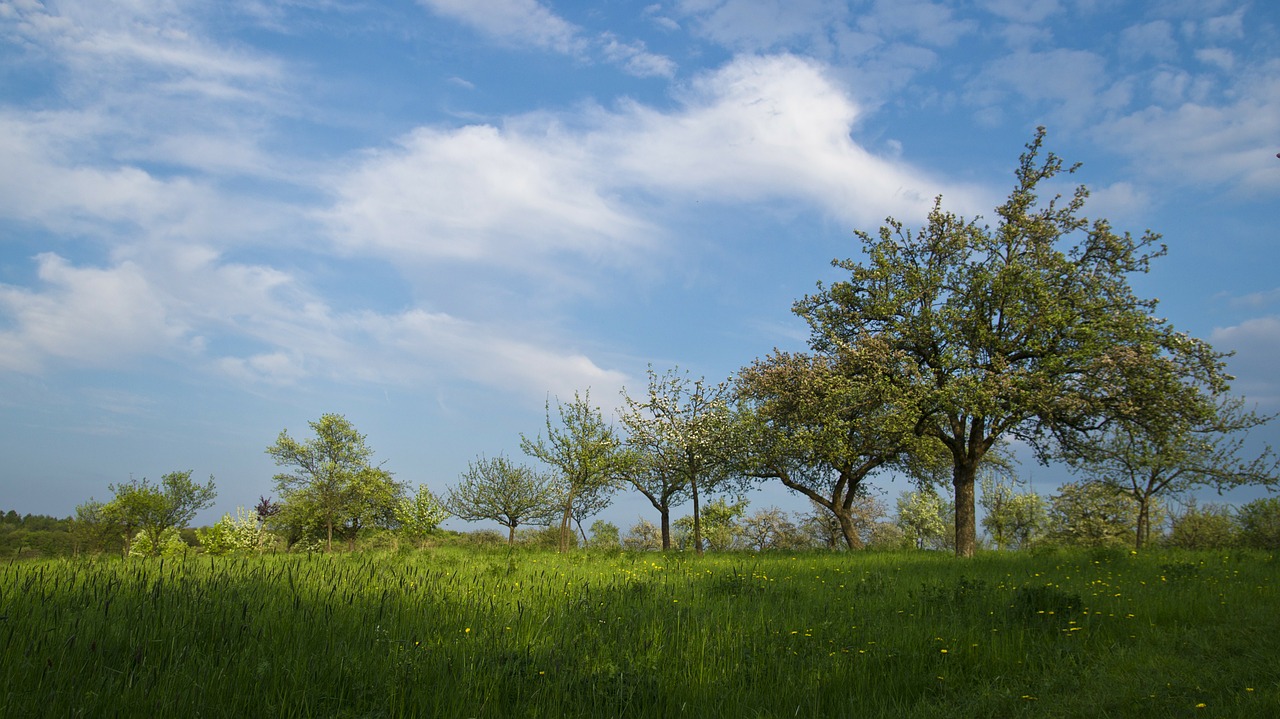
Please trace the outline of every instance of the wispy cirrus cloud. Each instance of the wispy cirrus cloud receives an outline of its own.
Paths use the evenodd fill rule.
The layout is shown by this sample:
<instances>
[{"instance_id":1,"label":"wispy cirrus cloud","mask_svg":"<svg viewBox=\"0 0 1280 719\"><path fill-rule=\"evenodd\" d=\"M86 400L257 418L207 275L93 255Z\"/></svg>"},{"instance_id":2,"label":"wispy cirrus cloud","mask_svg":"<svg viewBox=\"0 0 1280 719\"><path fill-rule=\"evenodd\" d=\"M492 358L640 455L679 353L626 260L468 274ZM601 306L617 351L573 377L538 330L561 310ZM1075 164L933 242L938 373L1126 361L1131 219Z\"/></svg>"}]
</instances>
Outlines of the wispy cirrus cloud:
<instances>
[{"instance_id":1,"label":"wispy cirrus cloud","mask_svg":"<svg viewBox=\"0 0 1280 719\"><path fill-rule=\"evenodd\" d=\"M640 77L672 77L677 65L669 58L649 52L642 41L623 41L610 31L593 35L583 28L564 19L537 0L418 0L421 4L433 12L471 27L497 41L513 47L531 47L586 59L595 55L611 63L621 66L627 73Z\"/></svg>"}]
</instances>

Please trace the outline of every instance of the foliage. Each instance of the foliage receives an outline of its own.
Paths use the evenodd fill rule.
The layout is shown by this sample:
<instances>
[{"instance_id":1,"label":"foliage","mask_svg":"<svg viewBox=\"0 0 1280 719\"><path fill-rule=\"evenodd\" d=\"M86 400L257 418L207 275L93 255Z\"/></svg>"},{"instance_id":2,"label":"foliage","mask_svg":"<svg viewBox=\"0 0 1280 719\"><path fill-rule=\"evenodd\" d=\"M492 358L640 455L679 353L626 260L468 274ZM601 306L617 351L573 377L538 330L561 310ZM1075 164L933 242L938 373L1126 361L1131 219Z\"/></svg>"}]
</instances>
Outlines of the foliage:
<instances>
[{"instance_id":1,"label":"foliage","mask_svg":"<svg viewBox=\"0 0 1280 719\"><path fill-rule=\"evenodd\" d=\"M76 553L84 552L95 553L110 551L119 548L120 530L107 508L106 504L91 497L89 500L76 506L75 514L70 523Z\"/></svg>"},{"instance_id":2,"label":"foliage","mask_svg":"<svg viewBox=\"0 0 1280 719\"><path fill-rule=\"evenodd\" d=\"M141 529L135 536L130 546L129 557L183 557L190 549L189 545L181 538L178 528L168 527L158 535L153 535L149 529ZM159 536L158 541L153 541L153 536Z\"/></svg>"},{"instance_id":3,"label":"foliage","mask_svg":"<svg viewBox=\"0 0 1280 719\"><path fill-rule=\"evenodd\" d=\"M555 499L555 488L548 477L524 465L515 465L503 455L491 459L479 458L469 464L459 483L450 488L445 504L445 509L459 518L469 521L493 520L508 528L507 544L515 544L517 527L529 524L541 525L549 523Z\"/></svg>"},{"instance_id":4,"label":"foliage","mask_svg":"<svg viewBox=\"0 0 1280 719\"><path fill-rule=\"evenodd\" d=\"M1204 393L1197 388L1185 386L1175 373L1156 384L1144 403L1144 415L1113 422L1100 441L1088 442L1069 450L1069 458L1078 471L1086 471L1094 481L1104 482L1132 496L1139 508L1135 545L1138 550L1148 543L1152 524L1151 512L1155 502L1206 487L1222 491L1245 485L1275 486L1280 460L1268 446L1255 458L1242 458L1248 431L1273 419L1245 409L1242 399Z\"/></svg>"},{"instance_id":5,"label":"foliage","mask_svg":"<svg viewBox=\"0 0 1280 719\"><path fill-rule=\"evenodd\" d=\"M804 532L788 513L776 507L767 507L759 510L745 517L741 524L740 537L743 548L756 551L791 551L807 549L816 546L814 538Z\"/></svg>"},{"instance_id":6,"label":"foliage","mask_svg":"<svg viewBox=\"0 0 1280 719\"><path fill-rule=\"evenodd\" d=\"M368 447L365 437L342 415L326 414L309 424L315 435L313 439L298 442L282 429L275 443L266 449L277 465L291 469L273 477L282 503L275 522L285 527L292 543L304 539L311 530L320 529L326 551L331 551L334 535L344 535L353 546L361 528L371 524L388 525L393 519L394 511L404 491L387 470L372 465L373 450Z\"/></svg>"},{"instance_id":7,"label":"foliage","mask_svg":"<svg viewBox=\"0 0 1280 719\"><path fill-rule=\"evenodd\" d=\"M1096 482L1064 483L1050 500L1048 538L1058 543L1075 546L1098 547L1133 546L1138 520L1138 505L1131 496L1106 483Z\"/></svg>"},{"instance_id":8,"label":"foliage","mask_svg":"<svg viewBox=\"0 0 1280 719\"><path fill-rule=\"evenodd\" d=\"M1280 498L1270 497L1253 500L1241 506L1237 513L1241 536L1241 540L1246 546L1266 550L1280 550Z\"/></svg>"},{"instance_id":9,"label":"foliage","mask_svg":"<svg viewBox=\"0 0 1280 719\"><path fill-rule=\"evenodd\" d=\"M940 497L932 487L926 487L916 491L903 492L899 497L896 504L897 524L912 541L914 546L921 549L946 549L954 539L949 530L949 519L954 510L950 503Z\"/></svg>"},{"instance_id":10,"label":"foliage","mask_svg":"<svg viewBox=\"0 0 1280 719\"><path fill-rule=\"evenodd\" d=\"M858 505L867 494L866 478L886 468L913 469L937 463L937 444L917 437L914 405L891 381L890 373L895 361L882 344L868 341L853 347L843 345L812 355L777 352L764 360L759 360L739 372L737 390L747 441L741 471L755 477L774 478L832 514L848 549L860 548L865 541L855 516Z\"/></svg>"},{"instance_id":11,"label":"foliage","mask_svg":"<svg viewBox=\"0 0 1280 719\"><path fill-rule=\"evenodd\" d=\"M131 556L137 555L132 546L135 531L146 532L148 538L168 538L171 528L175 533L186 526L200 510L211 506L216 496L213 476L204 486L192 481L190 470L163 474L159 485L153 485L146 478L108 486L115 497L101 508L101 515L122 529L125 535L126 553ZM165 549L165 541L148 541L147 546L151 556L159 556Z\"/></svg>"},{"instance_id":12,"label":"foliage","mask_svg":"<svg viewBox=\"0 0 1280 719\"><path fill-rule=\"evenodd\" d=\"M1234 546L1239 543L1239 529L1230 508L1222 505L1210 504L1199 506L1194 499L1189 500L1183 512L1172 517L1170 532L1163 542L1165 546L1183 549L1220 549Z\"/></svg>"},{"instance_id":13,"label":"foliage","mask_svg":"<svg viewBox=\"0 0 1280 719\"><path fill-rule=\"evenodd\" d=\"M991 471L984 474L980 481L980 503L985 513L981 524L991 537L997 550L1027 548L1043 530L1047 520L1046 506L1043 498L1034 492L1017 492L1016 479L1009 473Z\"/></svg>"},{"instance_id":14,"label":"foliage","mask_svg":"<svg viewBox=\"0 0 1280 719\"><path fill-rule=\"evenodd\" d=\"M413 496L402 498L396 508L395 517L399 523L401 532L409 538L416 541L421 546L443 521L448 518L449 513L425 484L419 484Z\"/></svg>"},{"instance_id":15,"label":"foliage","mask_svg":"<svg viewBox=\"0 0 1280 719\"><path fill-rule=\"evenodd\" d=\"M612 523L597 519L590 527L591 535L587 545L593 549L616 549L621 547L620 529Z\"/></svg>"},{"instance_id":16,"label":"foliage","mask_svg":"<svg viewBox=\"0 0 1280 719\"><path fill-rule=\"evenodd\" d=\"M604 422L600 409L591 405L588 392L580 396L576 391L573 401L566 405L558 404L559 426L553 426L549 402L546 408L546 436L539 435L532 440L521 434L521 448L527 454L542 461L556 471L556 500L561 512L560 523L560 551L568 551L572 537L572 523L581 521L607 508L613 493L628 470L630 459L610 426Z\"/></svg>"},{"instance_id":17,"label":"foliage","mask_svg":"<svg viewBox=\"0 0 1280 719\"><path fill-rule=\"evenodd\" d=\"M662 535L659 528L644 518L638 518L636 524L629 529L622 541L623 547L630 551L644 551L659 550L663 549L662 540Z\"/></svg>"},{"instance_id":18,"label":"foliage","mask_svg":"<svg viewBox=\"0 0 1280 719\"><path fill-rule=\"evenodd\" d=\"M237 507L235 515L226 514L212 527L198 529L196 533L199 543L207 553L215 556L232 554L245 555L261 552L267 545L268 535L257 512L248 512L242 507Z\"/></svg>"},{"instance_id":19,"label":"foliage","mask_svg":"<svg viewBox=\"0 0 1280 719\"><path fill-rule=\"evenodd\" d=\"M701 539L705 550L714 551L726 551L740 547L743 528L740 521L745 515L749 502L743 499L730 503L726 497L718 497L703 508L701 520ZM694 520L693 516L685 516L677 520L674 525L675 542L680 548L695 549L696 538Z\"/></svg>"},{"instance_id":20,"label":"foliage","mask_svg":"<svg viewBox=\"0 0 1280 719\"><path fill-rule=\"evenodd\" d=\"M688 497L692 499L694 546L700 546L701 526L701 492L711 491L729 476L730 458L738 453L729 413L729 386L724 383L711 385L703 378L692 380L675 367L660 376L649 366L647 399L641 402L623 392L624 408L620 418L628 433L627 445L632 457L624 477L659 511L663 550L671 548L670 508Z\"/></svg>"},{"instance_id":21,"label":"foliage","mask_svg":"<svg viewBox=\"0 0 1280 719\"><path fill-rule=\"evenodd\" d=\"M1077 443L1112 417L1142 414L1139 389L1153 377L1172 375L1193 380L1215 391L1225 387L1222 359L1205 343L1179 333L1154 314L1155 301L1136 298L1127 277L1146 271L1151 259L1165 252L1152 232L1137 238L1114 232L1106 220L1089 220L1080 215L1089 192L1081 186L1064 203L1059 196L1042 202L1039 186L1073 170L1052 153L1042 154L1044 131L1041 127L1020 158L1013 191L997 210L994 228L944 211L938 198L923 229L913 233L891 217L875 236L859 231L866 260L835 262L851 276L799 301L794 310L809 323L814 351L830 355L861 352L868 346L885 358L883 381L915 407L918 432L941 442L950 454L955 503L956 553L968 557L976 548L976 471L989 450L1004 437L1024 439L1046 458L1055 439Z\"/></svg>"}]
</instances>

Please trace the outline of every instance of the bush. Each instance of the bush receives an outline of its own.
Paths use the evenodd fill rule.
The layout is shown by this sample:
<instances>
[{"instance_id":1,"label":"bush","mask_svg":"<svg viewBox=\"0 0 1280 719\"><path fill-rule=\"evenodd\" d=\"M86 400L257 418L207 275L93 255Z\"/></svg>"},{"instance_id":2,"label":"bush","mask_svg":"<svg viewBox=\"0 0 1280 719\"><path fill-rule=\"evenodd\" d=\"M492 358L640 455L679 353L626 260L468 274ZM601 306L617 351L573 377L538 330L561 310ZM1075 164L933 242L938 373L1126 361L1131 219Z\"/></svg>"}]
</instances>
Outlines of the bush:
<instances>
[{"instance_id":1,"label":"bush","mask_svg":"<svg viewBox=\"0 0 1280 719\"><path fill-rule=\"evenodd\" d=\"M1239 523L1241 540L1245 546L1266 550L1280 549L1280 498L1273 497L1254 500L1240 507L1237 513L1237 519Z\"/></svg>"},{"instance_id":2,"label":"bush","mask_svg":"<svg viewBox=\"0 0 1280 719\"><path fill-rule=\"evenodd\" d=\"M1236 522L1228 507L1212 504L1198 507L1193 500L1188 506L1185 512L1173 519L1171 530L1165 541L1166 546L1184 549L1219 549L1233 546L1238 543L1238 531Z\"/></svg>"}]
</instances>

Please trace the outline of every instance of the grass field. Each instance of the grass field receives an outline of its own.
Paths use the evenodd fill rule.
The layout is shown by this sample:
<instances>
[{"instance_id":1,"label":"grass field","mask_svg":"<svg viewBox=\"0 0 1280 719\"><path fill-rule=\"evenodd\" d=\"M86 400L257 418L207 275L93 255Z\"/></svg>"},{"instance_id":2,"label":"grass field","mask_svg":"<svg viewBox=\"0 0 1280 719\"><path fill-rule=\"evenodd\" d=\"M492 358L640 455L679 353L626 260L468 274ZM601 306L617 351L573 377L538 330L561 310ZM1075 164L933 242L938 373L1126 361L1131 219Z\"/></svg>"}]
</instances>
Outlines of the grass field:
<instances>
[{"instance_id":1,"label":"grass field","mask_svg":"<svg viewBox=\"0 0 1280 719\"><path fill-rule=\"evenodd\" d=\"M968 561L924 553L744 554L698 557L680 554L571 554L441 549L406 554L282 556L223 559L16 562L0 567L0 717L74 716L563 717L805 717L830 716L953 717L1280 717L1280 598L1275 557L1248 553L1107 553L987 554Z\"/></svg>"}]
</instances>

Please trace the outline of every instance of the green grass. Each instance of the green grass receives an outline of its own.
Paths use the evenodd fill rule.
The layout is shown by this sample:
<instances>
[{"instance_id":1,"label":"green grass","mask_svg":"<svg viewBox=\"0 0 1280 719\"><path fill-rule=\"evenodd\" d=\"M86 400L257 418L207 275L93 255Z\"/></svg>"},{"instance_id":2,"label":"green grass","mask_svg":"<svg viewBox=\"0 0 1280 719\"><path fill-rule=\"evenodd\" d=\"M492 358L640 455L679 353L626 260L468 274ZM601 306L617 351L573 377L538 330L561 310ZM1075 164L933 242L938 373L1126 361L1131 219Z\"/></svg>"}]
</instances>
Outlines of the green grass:
<instances>
[{"instance_id":1,"label":"green grass","mask_svg":"<svg viewBox=\"0 0 1280 719\"><path fill-rule=\"evenodd\" d=\"M1108 553L988 554L966 561L926 553L755 555L567 554L445 549L408 554L284 556L243 559L124 560L19 562L0 567L0 716L646 717L991 716L1003 717L1280 716L1280 604L1273 556L1245 553Z\"/></svg>"}]
</instances>

